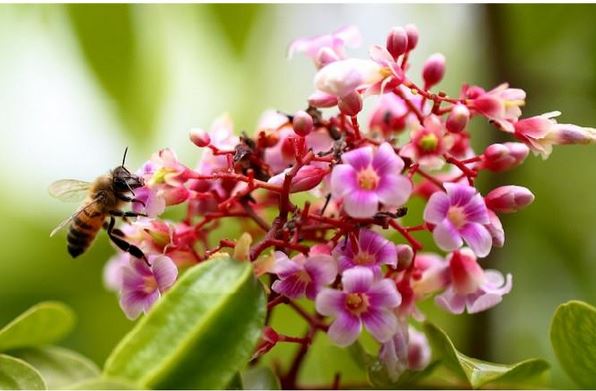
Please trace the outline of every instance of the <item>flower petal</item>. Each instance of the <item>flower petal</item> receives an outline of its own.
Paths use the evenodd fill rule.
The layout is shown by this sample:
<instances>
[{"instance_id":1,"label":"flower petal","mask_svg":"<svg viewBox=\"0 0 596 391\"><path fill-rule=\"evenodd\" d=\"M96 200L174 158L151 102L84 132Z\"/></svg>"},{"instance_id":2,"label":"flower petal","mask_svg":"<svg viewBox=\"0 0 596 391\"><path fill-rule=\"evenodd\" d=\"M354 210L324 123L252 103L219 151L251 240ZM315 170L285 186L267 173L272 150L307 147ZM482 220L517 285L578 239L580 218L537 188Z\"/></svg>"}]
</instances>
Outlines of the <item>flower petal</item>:
<instances>
[{"instance_id":1,"label":"flower petal","mask_svg":"<svg viewBox=\"0 0 596 391\"><path fill-rule=\"evenodd\" d=\"M301 265L294 261L290 260L286 254L280 251L275 251L274 255L275 257L275 263L272 268L272 272L276 274L281 278L286 278L302 269Z\"/></svg>"},{"instance_id":2,"label":"flower petal","mask_svg":"<svg viewBox=\"0 0 596 391\"><path fill-rule=\"evenodd\" d=\"M329 284L335 280L338 270L336 261L332 256L326 255L315 255L309 257L303 266L310 276L312 280L318 284L323 285Z\"/></svg>"},{"instance_id":3,"label":"flower petal","mask_svg":"<svg viewBox=\"0 0 596 391\"><path fill-rule=\"evenodd\" d=\"M158 256L150 261L152 266L151 267L160 292L164 292L166 290L174 284L178 275L178 270L173 260L166 256Z\"/></svg>"},{"instance_id":4,"label":"flower petal","mask_svg":"<svg viewBox=\"0 0 596 391\"><path fill-rule=\"evenodd\" d=\"M466 217L466 221L474 222L482 224L489 224L490 222L488 210L484 201L480 194L474 195L468 204L464 206L464 212Z\"/></svg>"},{"instance_id":5,"label":"flower petal","mask_svg":"<svg viewBox=\"0 0 596 391\"><path fill-rule=\"evenodd\" d=\"M445 220L437 224L433 232L433 237L438 247L445 251L452 251L460 247L463 243L460 233L456 230L450 222Z\"/></svg>"},{"instance_id":6,"label":"flower petal","mask_svg":"<svg viewBox=\"0 0 596 391\"><path fill-rule=\"evenodd\" d=\"M461 230L461 234L466 242L478 257L483 257L487 256L490 252L492 245L492 237L489 231L483 225L476 223L469 223L464 226Z\"/></svg>"},{"instance_id":7,"label":"flower petal","mask_svg":"<svg viewBox=\"0 0 596 391\"><path fill-rule=\"evenodd\" d=\"M398 325L396 317L393 312L386 310L371 309L367 312L362 314L362 320L367 330L381 343L386 342L391 339L393 335L397 332Z\"/></svg>"},{"instance_id":8,"label":"flower petal","mask_svg":"<svg viewBox=\"0 0 596 391\"><path fill-rule=\"evenodd\" d=\"M454 314L459 314L463 313L466 305L466 296L457 294L450 288L440 295L435 297L435 302L441 307L450 312Z\"/></svg>"},{"instance_id":9,"label":"flower petal","mask_svg":"<svg viewBox=\"0 0 596 391\"><path fill-rule=\"evenodd\" d=\"M467 309L469 314L481 312L490 308L494 307L502 301L502 296L497 294L487 293L480 296L472 300L469 300L467 304Z\"/></svg>"},{"instance_id":10,"label":"flower petal","mask_svg":"<svg viewBox=\"0 0 596 391\"><path fill-rule=\"evenodd\" d=\"M343 347L350 345L357 339L362 329L362 321L357 317L348 313L341 313L337 319L332 323L328 331L328 334L331 340L338 346Z\"/></svg>"},{"instance_id":11,"label":"flower petal","mask_svg":"<svg viewBox=\"0 0 596 391\"><path fill-rule=\"evenodd\" d=\"M142 291L136 290L130 291L123 291L120 301L120 305L125 314L129 319L134 320L139 316L141 312L147 312L159 296L159 292L156 290L148 294Z\"/></svg>"},{"instance_id":12,"label":"flower petal","mask_svg":"<svg viewBox=\"0 0 596 391\"><path fill-rule=\"evenodd\" d=\"M371 146L363 147L342 154L342 161L347 164L351 165L357 172L363 169L368 168L372 161L373 157L373 150Z\"/></svg>"},{"instance_id":13,"label":"flower petal","mask_svg":"<svg viewBox=\"0 0 596 391\"><path fill-rule=\"evenodd\" d=\"M401 175L386 174L380 178L379 184L376 191L380 201L386 206L391 207L395 207L403 205L407 201L411 194L412 190L412 184L409 179Z\"/></svg>"},{"instance_id":14,"label":"flower petal","mask_svg":"<svg viewBox=\"0 0 596 391\"><path fill-rule=\"evenodd\" d=\"M302 278L297 274L293 274L281 280L276 280L272 285L271 289L276 292L280 294L288 297L294 299L304 295L309 281Z\"/></svg>"},{"instance_id":15,"label":"flower petal","mask_svg":"<svg viewBox=\"0 0 596 391\"><path fill-rule=\"evenodd\" d=\"M337 290L328 288L324 288L319 293L316 298L315 302L316 310L321 314L327 316L337 316L345 310L345 293Z\"/></svg>"},{"instance_id":16,"label":"flower petal","mask_svg":"<svg viewBox=\"0 0 596 391\"><path fill-rule=\"evenodd\" d=\"M434 224L439 224L446 218L448 210L450 206L449 198L447 194L441 191L436 191L438 192L433 193L429 199L425 208L423 217L425 221Z\"/></svg>"},{"instance_id":17,"label":"flower petal","mask_svg":"<svg viewBox=\"0 0 596 391\"><path fill-rule=\"evenodd\" d=\"M350 193L345 195L343 200L344 202L344 211L350 216L356 218L368 218L374 216L378 209L378 197L375 192L360 190L355 190Z\"/></svg>"},{"instance_id":18,"label":"flower petal","mask_svg":"<svg viewBox=\"0 0 596 391\"><path fill-rule=\"evenodd\" d=\"M347 164L339 164L332 169L331 176L331 190L334 197L339 198L343 197L347 193L351 192L357 189L356 171L351 165Z\"/></svg>"},{"instance_id":19,"label":"flower petal","mask_svg":"<svg viewBox=\"0 0 596 391\"><path fill-rule=\"evenodd\" d=\"M473 187L468 185L451 183L445 183L444 186L448 195L450 200L450 204L456 206L463 206L467 204L478 191Z\"/></svg>"},{"instance_id":20,"label":"flower petal","mask_svg":"<svg viewBox=\"0 0 596 391\"><path fill-rule=\"evenodd\" d=\"M394 152L393 147L389 143L385 142L378 147L372 161L372 166L377 174L381 176L388 174L400 174L404 166L403 160Z\"/></svg>"},{"instance_id":21,"label":"flower petal","mask_svg":"<svg viewBox=\"0 0 596 391\"><path fill-rule=\"evenodd\" d=\"M343 272L342 279L342 284L345 292L352 293L365 293L370 289L373 282L374 276L373 271L368 268L360 266L358 266L347 270Z\"/></svg>"},{"instance_id":22,"label":"flower petal","mask_svg":"<svg viewBox=\"0 0 596 391\"><path fill-rule=\"evenodd\" d=\"M397 290L395 283L389 279L384 279L374 283L368 292L367 295L371 306L377 308L381 307L388 308L394 308L400 305L401 301L401 296Z\"/></svg>"}]
</instances>

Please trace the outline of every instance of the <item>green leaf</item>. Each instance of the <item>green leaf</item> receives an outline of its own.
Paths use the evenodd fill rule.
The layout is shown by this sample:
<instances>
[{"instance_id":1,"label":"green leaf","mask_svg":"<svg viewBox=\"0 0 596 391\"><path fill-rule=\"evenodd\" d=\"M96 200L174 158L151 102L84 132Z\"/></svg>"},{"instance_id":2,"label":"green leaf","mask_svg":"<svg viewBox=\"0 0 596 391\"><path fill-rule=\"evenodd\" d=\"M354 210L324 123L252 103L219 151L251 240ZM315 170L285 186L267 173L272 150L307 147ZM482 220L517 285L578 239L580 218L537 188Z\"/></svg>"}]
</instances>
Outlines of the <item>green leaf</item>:
<instances>
[{"instance_id":1,"label":"green leaf","mask_svg":"<svg viewBox=\"0 0 596 391\"><path fill-rule=\"evenodd\" d=\"M45 390L47 387L39 372L27 363L19 359L5 355L0 354L0 390L21 390L25 389L34 390Z\"/></svg>"},{"instance_id":2,"label":"green leaf","mask_svg":"<svg viewBox=\"0 0 596 391\"><path fill-rule=\"evenodd\" d=\"M556 311L551 324L551 341L557 358L569 376L579 385L584 388L596 388L596 308L584 302L578 301L572 301L560 305Z\"/></svg>"},{"instance_id":3,"label":"green leaf","mask_svg":"<svg viewBox=\"0 0 596 391\"><path fill-rule=\"evenodd\" d=\"M494 388L519 387L537 383L538 379L549 367L548 363L543 360L535 359L526 360L512 365L498 364L471 358L457 351L447 335L441 329L429 323L425 323L424 328L435 358L439 360L469 387L476 389L482 387Z\"/></svg>"},{"instance_id":4,"label":"green leaf","mask_svg":"<svg viewBox=\"0 0 596 391\"><path fill-rule=\"evenodd\" d=\"M103 377L99 377L90 379L64 387L64 389L71 390L131 390L140 389L137 385L124 381L120 379L114 379Z\"/></svg>"},{"instance_id":5,"label":"green leaf","mask_svg":"<svg viewBox=\"0 0 596 391\"><path fill-rule=\"evenodd\" d=\"M238 371L246 364L260 336L266 310L264 292L255 277L250 263L236 261L224 254L189 269L174 286L119 344L107 360L104 371L107 376L136 381L141 387L174 389L183 388L215 389L226 387Z\"/></svg>"},{"instance_id":6,"label":"green leaf","mask_svg":"<svg viewBox=\"0 0 596 391\"><path fill-rule=\"evenodd\" d=\"M72 310L64 304L57 302L43 302L32 307L0 330L0 351L5 351L11 349L49 344L57 341L61 339L71 331L75 322L75 316Z\"/></svg>"},{"instance_id":7,"label":"green leaf","mask_svg":"<svg viewBox=\"0 0 596 391\"><path fill-rule=\"evenodd\" d=\"M243 389L246 390L279 390L281 389L279 380L269 367L260 366L258 367L249 368L241 374Z\"/></svg>"},{"instance_id":8,"label":"green leaf","mask_svg":"<svg viewBox=\"0 0 596 391\"><path fill-rule=\"evenodd\" d=\"M39 371L45 380L49 388L53 389L64 388L64 387L81 381L99 376L100 372L99 368L90 360L76 352L64 348L52 346L47 347L22 349L10 352L11 355L19 358L30 364Z\"/></svg>"}]
</instances>

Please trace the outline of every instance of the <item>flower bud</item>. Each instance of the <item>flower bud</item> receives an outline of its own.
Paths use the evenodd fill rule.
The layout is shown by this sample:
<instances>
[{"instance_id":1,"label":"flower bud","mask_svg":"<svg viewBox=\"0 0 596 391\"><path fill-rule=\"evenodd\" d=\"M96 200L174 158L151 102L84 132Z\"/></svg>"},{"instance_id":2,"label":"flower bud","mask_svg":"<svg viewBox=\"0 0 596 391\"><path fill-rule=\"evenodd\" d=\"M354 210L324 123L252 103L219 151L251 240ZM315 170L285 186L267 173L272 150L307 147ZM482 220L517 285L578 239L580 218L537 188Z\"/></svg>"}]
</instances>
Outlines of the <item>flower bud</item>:
<instances>
[{"instance_id":1,"label":"flower bud","mask_svg":"<svg viewBox=\"0 0 596 391\"><path fill-rule=\"evenodd\" d=\"M205 147L210 144L211 140L209 135L205 130L198 128L192 128L190 131L189 135L190 139L196 146L201 147Z\"/></svg>"},{"instance_id":2,"label":"flower bud","mask_svg":"<svg viewBox=\"0 0 596 391\"><path fill-rule=\"evenodd\" d=\"M294 131L297 135L304 137L308 135L312 131L313 127L313 119L309 114L304 111L300 110L300 111L296 112L293 117L292 124Z\"/></svg>"},{"instance_id":3,"label":"flower bud","mask_svg":"<svg viewBox=\"0 0 596 391\"><path fill-rule=\"evenodd\" d=\"M431 351L429 343L424 333L422 333L410 326L409 329L408 356L408 367L410 370L419 371L423 370L430 363L431 357Z\"/></svg>"},{"instance_id":4,"label":"flower bud","mask_svg":"<svg viewBox=\"0 0 596 391\"><path fill-rule=\"evenodd\" d=\"M292 179L290 186L290 193L301 192L310 190L317 186L323 179L328 172L326 169L311 165L307 165L300 168L296 175ZM286 169L285 171L272 177L267 182L271 184L282 185L285 179L285 175L290 169Z\"/></svg>"},{"instance_id":5,"label":"flower bud","mask_svg":"<svg viewBox=\"0 0 596 391\"><path fill-rule=\"evenodd\" d=\"M413 249L409 245L403 244L396 245L397 259L397 270L405 270L411 265L414 255Z\"/></svg>"},{"instance_id":6,"label":"flower bud","mask_svg":"<svg viewBox=\"0 0 596 391\"><path fill-rule=\"evenodd\" d=\"M483 167L494 172L499 172L508 170L518 166L525 160L529 153L529 147L524 144L515 142L508 142L501 144L494 144L490 145L485 149L484 154Z\"/></svg>"},{"instance_id":7,"label":"flower bud","mask_svg":"<svg viewBox=\"0 0 596 391\"><path fill-rule=\"evenodd\" d=\"M430 56L425 63L423 67L422 76L425 84L425 88L427 89L439 83L442 79L444 75L445 71L445 56L439 53L437 53Z\"/></svg>"},{"instance_id":8,"label":"flower bud","mask_svg":"<svg viewBox=\"0 0 596 391\"><path fill-rule=\"evenodd\" d=\"M360 94L355 91L339 99L338 106L339 110L344 114L350 116L355 116L361 111L363 107L363 103L362 98Z\"/></svg>"},{"instance_id":9,"label":"flower bud","mask_svg":"<svg viewBox=\"0 0 596 391\"><path fill-rule=\"evenodd\" d=\"M492 239L492 243L493 247L503 247L505 240L505 236L503 227L501 222L498 217L492 210L488 209L489 220L489 224L485 225L491 235Z\"/></svg>"},{"instance_id":10,"label":"flower bud","mask_svg":"<svg viewBox=\"0 0 596 391\"><path fill-rule=\"evenodd\" d=\"M465 105L461 104L456 104L452 109L447 118L446 123L446 128L449 132L456 133L460 132L465 129L468 123L470 117L470 113L468 109Z\"/></svg>"},{"instance_id":11,"label":"flower bud","mask_svg":"<svg viewBox=\"0 0 596 391\"><path fill-rule=\"evenodd\" d=\"M484 270L478 265L475 254L469 249L466 248L452 253L449 263L453 289L459 294L469 294L477 291L484 279Z\"/></svg>"},{"instance_id":12,"label":"flower bud","mask_svg":"<svg viewBox=\"0 0 596 391\"><path fill-rule=\"evenodd\" d=\"M386 47L388 51L393 57L396 61L398 57L406 52L408 48L408 35L405 29L401 27L393 27L387 37L386 43Z\"/></svg>"},{"instance_id":13,"label":"flower bud","mask_svg":"<svg viewBox=\"0 0 596 391\"><path fill-rule=\"evenodd\" d=\"M338 98L336 96L328 94L321 91L317 91L309 96L308 101L309 105L318 108L327 108L335 106L338 102Z\"/></svg>"},{"instance_id":14,"label":"flower bud","mask_svg":"<svg viewBox=\"0 0 596 391\"><path fill-rule=\"evenodd\" d=\"M486 195L485 200L487 207L497 213L511 213L516 212L524 208L533 202L535 196L525 187L509 185L510 186L502 186L493 190Z\"/></svg>"},{"instance_id":15,"label":"flower bud","mask_svg":"<svg viewBox=\"0 0 596 391\"><path fill-rule=\"evenodd\" d=\"M414 49L417 46L419 35L416 25L412 24L409 24L405 26L405 30L407 34L407 50L410 51Z\"/></svg>"}]
</instances>

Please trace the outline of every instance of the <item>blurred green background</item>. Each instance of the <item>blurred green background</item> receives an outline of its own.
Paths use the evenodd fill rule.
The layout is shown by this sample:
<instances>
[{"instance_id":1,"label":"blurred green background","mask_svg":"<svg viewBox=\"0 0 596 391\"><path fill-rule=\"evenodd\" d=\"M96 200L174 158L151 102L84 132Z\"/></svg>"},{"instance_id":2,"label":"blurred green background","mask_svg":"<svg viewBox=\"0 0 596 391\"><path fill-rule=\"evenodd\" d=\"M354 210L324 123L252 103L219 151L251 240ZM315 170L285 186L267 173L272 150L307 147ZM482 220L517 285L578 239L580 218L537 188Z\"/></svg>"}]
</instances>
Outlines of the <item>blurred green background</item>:
<instances>
[{"instance_id":1,"label":"blurred green background","mask_svg":"<svg viewBox=\"0 0 596 391\"><path fill-rule=\"evenodd\" d=\"M410 73L416 78L424 58L438 50L446 55L448 71L441 88L454 96L463 82L491 87L506 80L528 92L526 116L561 109L560 121L596 126L596 6L586 5L237 5L0 5L0 178L4 185L1 195L0 324L6 323L29 306L41 300L61 300L74 307L80 318L76 331L65 343L101 364L115 343L133 325L121 314L116 298L102 287L102 267L113 251L103 234L91 251L75 261L67 256L64 236L48 238L49 231L76 207L49 198L46 187L58 178L92 179L118 163L125 146L129 145L129 166L137 168L154 150L172 146L186 164L193 166L198 158L196 150L186 139L190 127L207 127L222 111L232 114L238 130L252 131L262 111L270 107L290 112L303 108L311 90L314 71L308 59L298 57L289 63L285 57L287 44L295 37L329 32L346 24L358 25L366 45L349 53L365 57L368 44L383 43L390 26L416 23L422 33ZM494 177L484 174L480 180L484 191L505 182L527 186L536 194L536 203L521 213L503 218L506 231L506 248L494 250L487 264L514 275L514 289L495 310L472 316L453 316L439 312L431 302L423 306L431 319L448 331L461 351L485 359L508 363L535 356L547 358L553 365L552 377L555 388L573 386L556 362L548 338L549 321L557 305L571 298L596 303L596 201L596 147L559 147L546 162L531 156L525 165L511 174ZM346 379L357 380L362 377L343 350L329 346L325 337L320 335L301 375L305 384L329 383L336 369L348 369ZM477 148L499 139L488 127L476 126ZM288 334L301 333L302 326L289 315L275 314ZM272 356L284 359L294 346L274 349Z\"/></svg>"}]
</instances>

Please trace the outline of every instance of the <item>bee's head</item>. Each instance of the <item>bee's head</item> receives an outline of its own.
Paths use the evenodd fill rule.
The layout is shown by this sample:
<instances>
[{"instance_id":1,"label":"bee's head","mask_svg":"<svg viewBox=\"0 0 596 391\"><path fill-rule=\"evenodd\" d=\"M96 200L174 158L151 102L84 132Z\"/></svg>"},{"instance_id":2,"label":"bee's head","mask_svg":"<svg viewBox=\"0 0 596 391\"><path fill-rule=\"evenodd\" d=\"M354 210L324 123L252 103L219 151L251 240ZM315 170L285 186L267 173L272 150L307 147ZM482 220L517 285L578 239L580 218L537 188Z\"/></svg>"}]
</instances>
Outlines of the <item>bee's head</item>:
<instances>
[{"instance_id":1,"label":"bee's head","mask_svg":"<svg viewBox=\"0 0 596 391\"><path fill-rule=\"evenodd\" d=\"M144 184L143 178L136 175L132 173L127 169L125 168L124 163L126 156L127 148L126 148L123 159L122 164L118 166L112 170L112 186L115 192L121 193L125 193L132 192L137 188L142 187Z\"/></svg>"}]
</instances>

